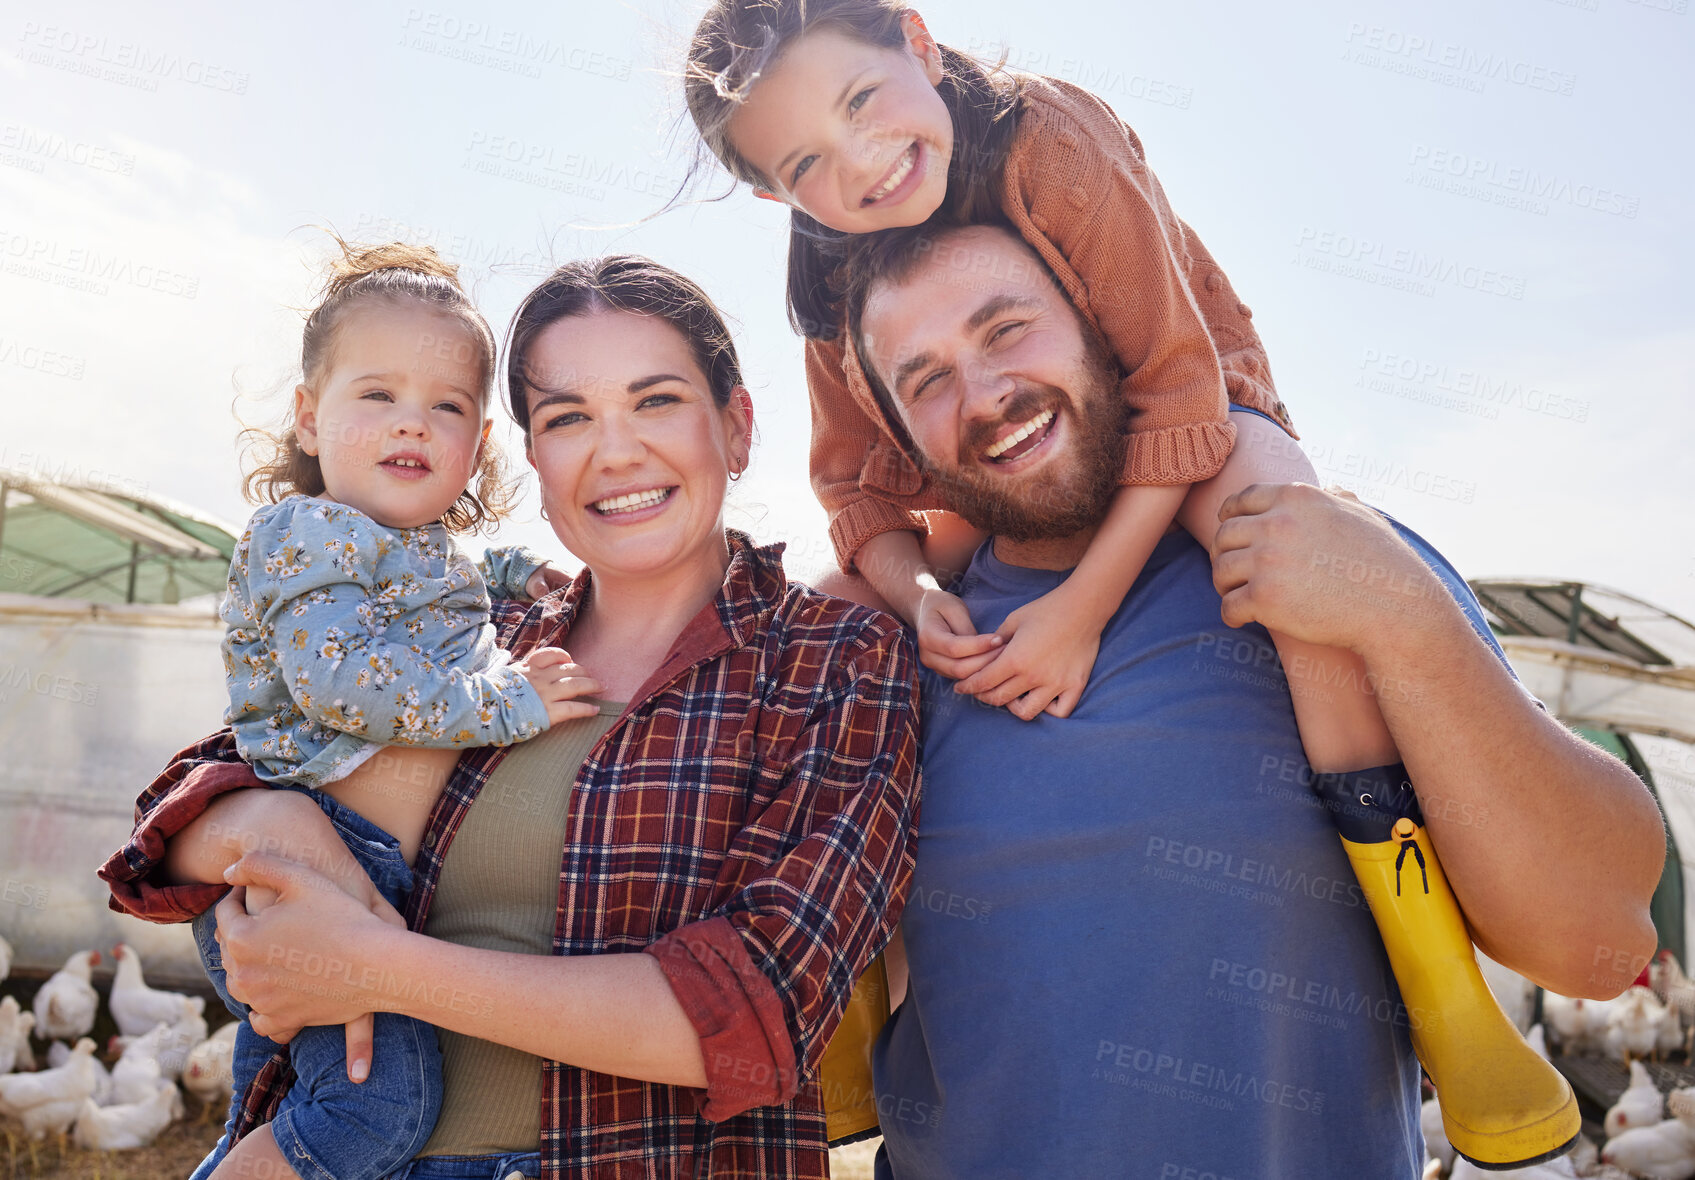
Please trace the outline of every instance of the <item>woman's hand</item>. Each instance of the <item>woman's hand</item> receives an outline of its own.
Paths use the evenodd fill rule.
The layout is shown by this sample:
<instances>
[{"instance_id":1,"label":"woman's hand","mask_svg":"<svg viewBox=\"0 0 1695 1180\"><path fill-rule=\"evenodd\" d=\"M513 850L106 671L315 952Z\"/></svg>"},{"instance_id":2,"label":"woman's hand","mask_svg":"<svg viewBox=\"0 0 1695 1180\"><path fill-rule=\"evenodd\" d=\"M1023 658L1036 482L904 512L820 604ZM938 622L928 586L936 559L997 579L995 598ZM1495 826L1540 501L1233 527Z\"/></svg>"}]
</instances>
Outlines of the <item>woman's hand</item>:
<instances>
[{"instance_id":1,"label":"woman's hand","mask_svg":"<svg viewBox=\"0 0 1695 1180\"><path fill-rule=\"evenodd\" d=\"M380 946L384 932L406 928L403 918L377 894L363 901L347 894L334 880L304 865L254 852L231 866L224 876L236 888L217 905L217 929L229 992L252 1008L250 1023L256 1033L285 1044L305 1025L347 1024L348 1078L361 1083L368 1073L371 1054L371 993L382 978ZM247 915L243 896L248 886L273 890L277 900L257 915Z\"/></svg>"}]
</instances>

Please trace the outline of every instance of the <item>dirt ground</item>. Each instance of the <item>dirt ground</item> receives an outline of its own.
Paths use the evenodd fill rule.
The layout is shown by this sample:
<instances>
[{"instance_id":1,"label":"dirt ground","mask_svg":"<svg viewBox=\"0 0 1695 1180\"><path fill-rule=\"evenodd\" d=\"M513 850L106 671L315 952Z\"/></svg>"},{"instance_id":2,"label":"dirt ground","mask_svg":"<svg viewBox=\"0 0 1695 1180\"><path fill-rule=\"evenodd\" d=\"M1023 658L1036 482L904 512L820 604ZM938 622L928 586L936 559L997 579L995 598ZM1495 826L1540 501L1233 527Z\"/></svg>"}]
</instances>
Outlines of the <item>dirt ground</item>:
<instances>
[{"instance_id":1,"label":"dirt ground","mask_svg":"<svg viewBox=\"0 0 1695 1180\"><path fill-rule=\"evenodd\" d=\"M107 1153L86 1151L56 1137L34 1144L28 1142L15 1124L0 1124L0 1180L184 1180L215 1143L222 1124L210 1116L203 1120L193 1098L187 1097L188 1119L174 1126L148 1149ZM844 1147L831 1153L832 1176L839 1180L871 1180L876 1140Z\"/></svg>"}]
</instances>

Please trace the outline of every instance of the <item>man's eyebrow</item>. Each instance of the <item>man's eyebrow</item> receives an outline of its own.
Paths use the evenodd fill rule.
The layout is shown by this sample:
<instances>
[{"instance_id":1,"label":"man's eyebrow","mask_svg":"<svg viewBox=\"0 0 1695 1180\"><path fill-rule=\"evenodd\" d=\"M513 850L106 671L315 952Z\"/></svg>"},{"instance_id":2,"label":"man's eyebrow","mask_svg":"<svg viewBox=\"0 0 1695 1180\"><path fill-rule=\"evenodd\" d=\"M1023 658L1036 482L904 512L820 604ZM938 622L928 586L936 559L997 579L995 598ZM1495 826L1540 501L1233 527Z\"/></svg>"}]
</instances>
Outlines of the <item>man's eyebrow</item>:
<instances>
[{"instance_id":1,"label":"man's eyebrow","mask_svg":"<svg viewBox=\"0 0 1695 1180\"><path fill-rule=\"evenodd\" d=\"M897 395L910 377L930 365L933 361L933 354L929 352L924 352L916 355L903 362L897 367L894 377L893 385Z\"/></svg>"},{"instance_id":2,"label":"man's eyebrow","mask_svg":"<svg viewBox=\"0 0 1695 1180\"><path fill-rule=\"evenodd\" d=\"M992 298L977 309L968 319L965 325L968 331L974 331L982 327L985 323L1006 311L1018 309L1027 310L1039 310L1042 305L1041 301L1032 296L1014 293L1003 293Z\"/></svg>"},{"instance_id":3,"label":"man's eyebrow","mask_svg":"<svg viewBox=\"0 0 1695 1180\"><path fill-rule=\"evenodd\" d=\"M1044 304L1033 296L1016 293L1003 293L992 298L978 308L965 322L967 332L977 331L991 320L1009 310L1040 310ZM923 352L915 355L898 366L894 375L893 387L897 394L908 379L921 370L933 363L933 353Z\"/></svg>"},{"instance_id":4,"label":"man's eyebrow","mask_svg":"<svg viewBox=\"0 0 1695 1180\"><path fill-rule=\"evenodd\" d=\"M849 80L840 93L831 109L838 109L846 102L851 92L866 72L862 70L850 76ZM802 153L803 148L797 148L793 150L778 163L773 171L773 178L781 182L782 175L793 160Z\"/></svg>"}]
</instances>

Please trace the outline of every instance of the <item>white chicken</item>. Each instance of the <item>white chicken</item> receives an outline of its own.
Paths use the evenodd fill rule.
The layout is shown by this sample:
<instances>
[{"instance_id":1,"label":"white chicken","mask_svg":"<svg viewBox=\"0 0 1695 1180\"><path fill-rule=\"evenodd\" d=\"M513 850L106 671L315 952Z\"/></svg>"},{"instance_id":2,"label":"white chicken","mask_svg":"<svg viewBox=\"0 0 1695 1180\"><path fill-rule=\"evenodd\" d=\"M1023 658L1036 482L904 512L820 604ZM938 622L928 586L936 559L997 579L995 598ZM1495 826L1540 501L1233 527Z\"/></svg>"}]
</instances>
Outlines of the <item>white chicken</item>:
<instances>
[{"instance_id":1,"label":"white chicken","mask_svg":"<svg viewBox=\"0 0 1695 1180\"><path fill-rule=\"evenodd\" d=\"M33 1066L33 1055L29 1053L29 1035L35 1024L34 1012L23 1012L14 996L0 997L0 1075L9 1074L18 1064L21 1049L29 1065Z\"/></svg>"},{"instance_id":2,"label":"white chicken","mask_svg":"<svg viewBox=\"0 0 1695 1180\"><path fill-rule=\"evenodd\" d=\"M1613 1002L1562 996L1553 992L1544 992L1544 1018L1555 1042L1563 1054L1574 1055L1600 1051Z\"/></svg>"},{"instance_id":3,"label":"white chicken","mask_svg":"<svg viewBox=\"0 0 1695 1180\"><path fill-rule=\"evenodd\" d=\"M1648 987L1632 986L1613 1005L1608 1017L1605 1036L1605 1046L1607 1054L1627 1061L1652 1054L1658 1040L1664 1009Z\"/></svg>"},{"instance_id":4,"label":"white chicken","mask_svg":"<svg viewBox=\"0 0 1695 1180\"><path fill-rule=\"evenodd\" d=\"M1626 1129L1656 1125L1663 1120L1664 1099L1644 1065L1637 1060L1629 1065L1630 1083L1614 1105L1605 1115L1604 1127L1607 1138L1611 1139Z\"/></svg>"},{"instance_id":5,"label":"white chicken","mask_svg":"<svg viewBox=\"0 0 1695 1180\"><path fill-rule=\"evenodd\" d=\"M1690 1039L1695 1039L1695 982L1689 979L1671 950L1661 950L1649 967L1651 986L1657 996L1675 1016L1681 1027L1688 1030L1687 1038L1681 1042L1687 1056L1690 1050Z\"/></svg>"},{"instance_id":6,"label":"white chicken","mask_svg":"<svg viewBox=\"0 0 1695 1180\"><path fill-rule=\"evenodd\" d=\"M1439 1105L1434 1097L1422 1103L1420 1118L1427 1156L1440 1162L1444 1174L1452 1168L1457 1153L1446 1137Z\"/></svg>"},{"instance_id":7,"label":"white chicken","mask_svg":"<svg viewBox=\"0 0 1695 1180\"><path fill-rule=\"evenodd\" d=\"M174 1081L178 1079L194 1046L207 1038L207 1025L202 1015L204 1001L199 997L190 997L183 1013L170 1027L157 1052L163 1076ZM141 1037L117 1036L112 1039L112 1047L124 1052Z\"/></svg>"},{"instance_id":8,"label":"white chicken","mask_svg":"<svg viewBox=\"0 0 1695 1180\"><path fill-rule=\"evenodd\" d=\"M0 1076L0 1112L24 1122L26 1134L32 1139L38 1139L50 1132L64 1132L74 1122L83 1100L94 1097L99 1085L99 1064L94 1057L95 1043L86 1037L78 1041L69 1060L64 1066L35 1073Z\"/></svg>"},{"instance_id":9,"label":"white chicken","mask_svg":"<svg viewBox=\"0 0 1695 1180\"><path fill-rule=\"evenodd\" d=\"M9 943L4 937L0 935L0 981L4 981L9 976L13 955L13 949Z\"/></svg>"},{"instance_id":10,"label":"white chicken","mask_svg":"<svg viewBox=\"0 0 1695 1180\"><path fill-rule=\"evenodd\" d=\"M192 1006L197 1014L204 1011L204 1000L179 993L150 988L144 981L139 955L127 944L118 944L112 951L116 971L111 990L108 1005L121 1035L142 1036L159 1023L176 1025Z\"/></svg>"},{"instance_id":11,"label":"white chicken","mask_svg":"<svg viewBox=\"0 0 1695 1180\"><path fill-rule=\"evenodd\" d=\"M161 1079L156 1081L153 1092L138 1102L99 1107L91 1100L83 1100L75 1122L72 1139L83 1148L106 1151L147 1147L173 1122L183 1116L181 1095L173 1083Z\"/></svg>"},{"instance_id":12,"label":"white chicken","mask_svg":"<svg viewBox=\"0 0 1695 1180\"><path fill-rule=\"evenodd\" d=\"M1629 1129L1609 1140L1600 1153L1602 1161L1649 1180L1691 1180L1695 1175L1695 1129L1675 1117L1653 1126Z\"/></svg>"},{"instance_id":13,"label":"white chicken","mask_svg":"<svg viewBox=\"0 0 1695 1180\"><path fill-rule=\"evenodd\" d=\"M233 1092L233 1050L239 1022L229 1022L192 1050L182 1073L182 1086L212 1109L221 1113L228 1105Z\"/></svg>"},{"instance_id":14,"label":"white chicken","mask_svg":"<svg viewBox=\"0 0 1695 1180\"><path fill-rule=\"evenodd\" d=\"M47 1039L83 1037L92 1030L98 1004L98 996L91 983L92 967L101 960L97 950L71 954L62 969L51 976L35 995L33 1008L36 1019L36 1035Z\"/></svg>"},{"instance_id":15,"label":"white chicken","mask_svg":"<svg viewBox=\"0 0 1695 1180\"><path fill-rule=\"evenodd\" d=\"M131 1040L112 1070L112 1087L110 1095L101 1105L125 1105L145 1102L150 1099L162 1081L167 1081L159 1057L169 1043L172 1033L171 1026L159 1022L145 1035Z\"/></svg>"},{"instance_id":16,"label":"white chicken","mask_svg":"<svg viewBox=\"0 0 1695 1180\"><path fill-rule=\"evenodd\" d=\"M1695 1085L1673 1090L1666 1098L1667 1111L1670 1117L1677 1119L1695 1127Z\"/></svg>"}]
</instances>

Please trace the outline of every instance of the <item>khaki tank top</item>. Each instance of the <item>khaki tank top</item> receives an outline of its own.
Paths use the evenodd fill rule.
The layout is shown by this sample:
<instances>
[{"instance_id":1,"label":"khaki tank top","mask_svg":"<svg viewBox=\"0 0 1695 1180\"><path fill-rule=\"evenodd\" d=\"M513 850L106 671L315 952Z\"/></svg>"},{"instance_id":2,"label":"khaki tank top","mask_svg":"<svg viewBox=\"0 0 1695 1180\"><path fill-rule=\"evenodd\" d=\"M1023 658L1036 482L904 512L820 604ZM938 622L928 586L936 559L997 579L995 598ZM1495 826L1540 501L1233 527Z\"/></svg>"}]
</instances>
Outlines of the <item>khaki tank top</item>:
<instances>
[{"instance_id":1,"label":"khaki tank top","mask_svg":"<svg viewBox=\"0 0 1695 1180\"><path fill-rule=\"evenodd\" d=\"M598 715L556 725L516 748L501 761L464 817L445 858L424 933L447 942L484 949L539 955L551 955L557 914L560 864L565 843L570 790L585 758L625 708L624 704L598 701ZM443 1060L443 1099L440 1117L420 1156L463 1155L538 1150L544 1058L444 1029L437 1029Z\"/></svg>"}]
</instances>

